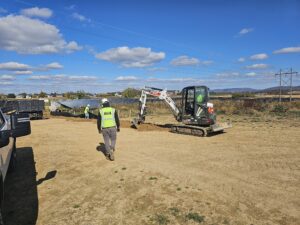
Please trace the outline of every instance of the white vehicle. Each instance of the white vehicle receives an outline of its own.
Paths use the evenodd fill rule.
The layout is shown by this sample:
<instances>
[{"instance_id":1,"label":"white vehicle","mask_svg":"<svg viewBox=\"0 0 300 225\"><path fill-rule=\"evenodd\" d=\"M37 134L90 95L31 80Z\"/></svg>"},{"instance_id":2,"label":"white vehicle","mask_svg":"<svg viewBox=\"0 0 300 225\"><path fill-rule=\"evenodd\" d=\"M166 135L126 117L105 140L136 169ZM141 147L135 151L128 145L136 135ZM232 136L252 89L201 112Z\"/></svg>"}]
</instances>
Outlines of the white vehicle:
<instances>
[{"instance_id":1,"label":"white vehicle","mask_svg":"<svg viewBox=\"0 0 300 225\"><path fill-rule=\"evenodd\" d=\"M2 211L3 207L4 191L4 183L7 173L9 169L14 169L16 165L17 154L16 149L16 138L27 135L31 133L30 122L28 114L18 114L14 113L6 114L2 112L0 107L0 225L3 225Z\"/></svg>"}]
</instances>

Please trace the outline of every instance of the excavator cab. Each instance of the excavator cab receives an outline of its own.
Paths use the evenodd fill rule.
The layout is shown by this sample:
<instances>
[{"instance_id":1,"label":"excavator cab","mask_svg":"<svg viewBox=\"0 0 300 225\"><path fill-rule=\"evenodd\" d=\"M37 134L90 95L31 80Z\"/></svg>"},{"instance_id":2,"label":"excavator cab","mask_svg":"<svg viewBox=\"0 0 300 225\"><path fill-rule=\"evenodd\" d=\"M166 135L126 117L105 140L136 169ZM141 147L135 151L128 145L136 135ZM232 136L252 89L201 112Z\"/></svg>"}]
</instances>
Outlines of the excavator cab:
<instances>
[{"instance_id":1,"label":"excavator cab","mask_svg":"<svg viewBox=\"0 0 300 225\"><path fill-rule=\"evenodd\" d=\"M213 104L208 102L209 100L209 88L205 86L187 86L189 87L185 87L182 91L181 114L181 119L184 124L192 125L209 126L214 124L216 119L216 117L213 110Z\"/></svg>"}]
</instances>

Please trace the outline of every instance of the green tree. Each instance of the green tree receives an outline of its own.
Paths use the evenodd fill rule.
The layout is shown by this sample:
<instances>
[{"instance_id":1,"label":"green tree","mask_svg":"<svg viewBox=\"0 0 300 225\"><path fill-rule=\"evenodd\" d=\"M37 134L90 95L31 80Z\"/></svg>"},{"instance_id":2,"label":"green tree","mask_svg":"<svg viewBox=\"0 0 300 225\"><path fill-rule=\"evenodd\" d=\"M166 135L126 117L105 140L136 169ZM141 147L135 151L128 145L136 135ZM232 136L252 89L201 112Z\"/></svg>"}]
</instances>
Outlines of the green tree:
<instances>
[{"instance_id":1,"label":"green tree","mask_svg":"<svg viewBox=\"0 0 300 225\"><path fill-rule=\"evenodd\" d=\"M47 97L47 94L45 92L41 91L38 96L39 98L43 98Z\"/></svg>"},{"instance_id":2,"label":"green tree","mask_svg":"<svg viewBox=\"0 0 300 225\"><path fill-rule=\"evenodd\" d=\"M21 94L18 94L24 98L26 98L27 94L25 93L19 93Z\"/></svg>"},{"instance_id":3,"label":"green tree","mask_svg":"<svg viewBox=\"0 0 300 225\"><path fill-rule=\"evenodd\" d=\"M140 96L141 92L141 91L138 90L133 88L129 88L125 89L122 93L122 97L123 96L127 98L131 98L135 97Z\"/></svg>"},{"instance_id":4,"label":"green tree","mask_svg":"<svg viewBox=\"0 0 300 225\"><path fill-rule=\"evenodd\" d=\"M75 95L77 98L78 99L88 98L88 96L86 92L82 90L78 91L75 93Z\"/></svg>"},{"instance_id":5,"label":"green tree","mask_svg":"<svg viewBox=\"0 0 300 225\"><path fill-rule=\"evenodd\" d=\"M7 96L7 98L16 98L16 95L13 93L9 93Z\"/></svg>"}]
</instances>

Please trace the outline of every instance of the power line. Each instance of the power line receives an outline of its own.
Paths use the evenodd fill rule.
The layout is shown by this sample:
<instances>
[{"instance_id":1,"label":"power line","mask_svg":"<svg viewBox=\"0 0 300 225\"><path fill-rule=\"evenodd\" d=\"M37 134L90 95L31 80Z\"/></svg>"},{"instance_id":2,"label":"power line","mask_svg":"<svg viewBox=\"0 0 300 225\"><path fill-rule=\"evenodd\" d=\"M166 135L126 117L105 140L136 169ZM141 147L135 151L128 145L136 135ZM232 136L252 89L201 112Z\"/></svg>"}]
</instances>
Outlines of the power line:
<instances>
[{"instance_id":1,"label":"power line","mask_svg":"<svg viewBox=\"0 0 300 225\"><path fill-rule=\"evenodd\" d=\"M280 69L280 72L275 74L275 77L279 76L279 101L281 104L282 98L282 89L285 87L289 87L290 97L290 102L292 101L293 83L293 75L297 76L298 74L299 73L295 71L291 68L289 72L282 72L282 69Z\"/></svg>"}]
</instances>

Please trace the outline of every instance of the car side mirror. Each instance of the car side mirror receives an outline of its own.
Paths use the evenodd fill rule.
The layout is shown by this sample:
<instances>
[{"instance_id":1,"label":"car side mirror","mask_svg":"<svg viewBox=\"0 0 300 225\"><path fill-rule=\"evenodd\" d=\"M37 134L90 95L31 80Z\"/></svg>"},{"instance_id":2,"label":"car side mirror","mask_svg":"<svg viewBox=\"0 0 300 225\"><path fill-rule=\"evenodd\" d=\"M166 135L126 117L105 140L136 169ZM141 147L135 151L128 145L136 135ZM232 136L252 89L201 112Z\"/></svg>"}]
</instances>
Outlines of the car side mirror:
<instances>
[{"instance_id":1,"label":"car side mirror","mask_svg":"<svg viewBox=\"0 0 300 225\"><path fill-rule=\"evenodd\" d=\"M6 130L2 131L0 131L0 148L1 148L8 145L9 143L10 132Z\"/></svg>"}]
</instances>

